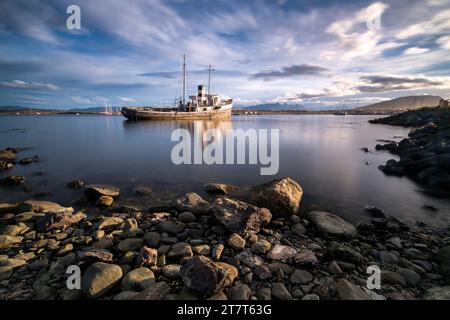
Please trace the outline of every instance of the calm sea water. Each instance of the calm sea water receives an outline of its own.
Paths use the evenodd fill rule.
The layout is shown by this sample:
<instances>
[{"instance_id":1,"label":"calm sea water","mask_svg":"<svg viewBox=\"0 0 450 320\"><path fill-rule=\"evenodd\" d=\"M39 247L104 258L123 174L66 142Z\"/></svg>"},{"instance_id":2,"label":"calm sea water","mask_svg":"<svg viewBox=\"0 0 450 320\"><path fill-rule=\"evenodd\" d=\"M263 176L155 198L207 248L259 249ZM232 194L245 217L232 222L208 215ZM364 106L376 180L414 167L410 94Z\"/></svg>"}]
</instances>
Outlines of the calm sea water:
<instances>
[{"instance_id":1,"label":"calm sea water","mask_svg":"<svg viewBox=\"0 0 450 320\"><path fill-rule=\"evenodd\" d=\"M17 187L0 188L0 201L16 201L36 197L68 205L82 196L82 192L68 189L65 184L74 180L82 180L86 183L104 183L121 187L121 201L147 205L190 191L203 192L202 185L207 182L229 183L244 187L255 185L288 175L301 184L304 190L302 205L303 212L315 207L333 212L351 221L356 222L369 216L364 210L364 205L374 205L380 207L388 214L413 222L418 220L437 225L446 225L450 215L450 200L434 198L425 194L420 186L405 177L401 178L386 176L376 167L394 157L388 153L373 151L378 139L399 140L407 135L409 129L403 128L368 124L369 116L302 115L298 116L235 116L232 121L216 122L201 122L203 128L236 129L280 129L280 169L276 176L260 176L260 165L173 165L170 155L172 148L176 143L171 141L171 132L177 128L185 128L192 132L194 127L193 122L130 122L121 117L93 116L40 116L0 117L0 148L11 147L26 148L18 157L39 155L41 162L25 166L19 165L1 176L12 174L25 176L27 188ZM132 191L136 185L147 185L155 191L149 198L137 198ZM422 209L423 204L436 206L440 210L435 213ZM371 153L361 152L360 147L370 147Z\"/></svg>"}]
</instances>

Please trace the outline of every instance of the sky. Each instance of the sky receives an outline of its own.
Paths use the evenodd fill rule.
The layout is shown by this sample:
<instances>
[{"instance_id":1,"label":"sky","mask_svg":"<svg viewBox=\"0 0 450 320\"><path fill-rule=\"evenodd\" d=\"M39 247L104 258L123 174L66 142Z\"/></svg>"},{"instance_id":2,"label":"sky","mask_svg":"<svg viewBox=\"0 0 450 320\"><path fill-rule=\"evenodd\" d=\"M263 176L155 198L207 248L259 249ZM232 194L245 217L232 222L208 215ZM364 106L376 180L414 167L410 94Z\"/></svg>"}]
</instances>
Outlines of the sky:
<instances>
[{"instance_id":1,"label":"sky","mask_svg":"<svg viewBox=\"0 0 450 320\"><path fill-rule=\"evenodd\" d=\"M232 97L236 106L270 103L300 104L312 109L334 108L341 103L348 108L365 105L401 96L429 94L450 98L450 0L394 0L390 1L286 0L90 0L0 0L0 104L63 109L103 106L172 105L180 94L182 58L186 53L188 76L188 92L194 94L197 84L207 84L208 74L205 70L210 63L213 67L211 90L223 96ZM81 13L81 30L69 30L66 25L68 5L78 5Z\"/></svg>"}]
</instances>

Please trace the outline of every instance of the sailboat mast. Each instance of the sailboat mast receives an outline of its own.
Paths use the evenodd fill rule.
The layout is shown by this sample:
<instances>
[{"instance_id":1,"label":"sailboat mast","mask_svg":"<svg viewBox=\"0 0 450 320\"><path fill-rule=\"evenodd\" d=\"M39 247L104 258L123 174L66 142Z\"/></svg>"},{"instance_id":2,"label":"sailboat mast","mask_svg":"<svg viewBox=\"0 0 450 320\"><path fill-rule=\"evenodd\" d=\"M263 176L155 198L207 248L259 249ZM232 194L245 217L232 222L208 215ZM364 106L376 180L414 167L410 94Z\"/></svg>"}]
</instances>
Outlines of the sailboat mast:
<instances>
[{"instance_id":1,"label":"sailboat mast","mask_svg":"<svg viewBox=\"0 0 450 320\"><path fill-rule=\"evenodd\" d=\"M186 92L186 57L187 56L183 55L183 106L187 105L186 104L186 100L185 98Z\"/></svg>"}]
</instances>

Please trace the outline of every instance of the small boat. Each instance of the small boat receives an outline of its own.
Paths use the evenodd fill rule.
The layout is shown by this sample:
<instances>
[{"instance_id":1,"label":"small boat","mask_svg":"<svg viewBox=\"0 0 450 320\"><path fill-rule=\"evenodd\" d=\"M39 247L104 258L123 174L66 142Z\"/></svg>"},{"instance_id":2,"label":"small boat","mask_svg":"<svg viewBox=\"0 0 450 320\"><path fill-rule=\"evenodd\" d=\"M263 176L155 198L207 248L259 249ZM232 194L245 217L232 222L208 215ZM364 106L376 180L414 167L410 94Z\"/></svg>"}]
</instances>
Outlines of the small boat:
<instances>
[{"instance_id":1,"label":"small boat","mask_svg":"<svg viewBox=\"0 0 450 320\"><path fill-rule=\"evenodd\" d=\"M345 99L343 102L341 99L341 102L339 106L337 107L335 113L334 111L334 115L339 116L345 116L349 114L344 110L345 104L344 105Z\"/></svg>"},{"instance_id":2,"label":"small boat","mask_svg":"<svg viewBox=\"0 0 450 320\"><path fill-rule=\"evenodd\" d=\"M210 93L211 71L213 71L210 64L209 70L208 91L205 85L198 85L197 95L193 96L189 96L189 101L186 101L186 60L184 55L183 60L183 93L178 102L178 106L169 108L135 107L122 107L121 114L125 117L131 120L194 120L198 119L219 120L231 119L232 105L233 100L229 98L222 99L219 95Z\"/></svg>"}]
</instances>

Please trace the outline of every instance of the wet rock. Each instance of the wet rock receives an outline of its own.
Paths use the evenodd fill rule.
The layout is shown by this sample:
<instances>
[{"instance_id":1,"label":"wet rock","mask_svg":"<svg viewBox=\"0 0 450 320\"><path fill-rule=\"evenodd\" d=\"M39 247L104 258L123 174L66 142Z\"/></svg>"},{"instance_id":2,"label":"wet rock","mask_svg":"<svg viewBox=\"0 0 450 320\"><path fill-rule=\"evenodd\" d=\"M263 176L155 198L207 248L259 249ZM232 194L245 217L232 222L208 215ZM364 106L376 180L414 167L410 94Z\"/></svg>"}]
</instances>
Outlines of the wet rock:
<instances>
[{"instance_id":1,"label":"wet rock","mask_svg":"<svg viewBox=\"0 0 450 320\"><path fill-rule=\"evenodd\" d=\"M385 283L395 285L397 284L402 286L406 287L406 283L403 277L398 273L392 271L388 271L382 270L381 273L381 283Z\"/></svg>"},{"instance_id":2,"label":"wet rock","mask_svg":"<svg viewBox=\"0 0 450 320\"><path fill-rule=\"evenodd\" d=\"M246 242L242 237L235 233L232 233L228 239L228 243L233 249L238 250L243 250L245 247Z\"/></svg>"},{"instance_id":3,"label":"wet rock","mask_svg":"<svg viewBox=\"0 0 450 320\"><path fill-rule=\"evenodd\" d=\"M364 261L364 257L359 253L350 247L336 242L332 242L329 247L328 250L328 255L333 258L344 261L349 262L356 264L360 264Z\"/></svg>"},{"instance_id":4,"label":"wet rock","mask_svg":"<svg viewBox=\"0 0 450 320\"><path fill-rule=\"evenodd\" d=\"M385 165L380 165L378 168L386 174L389 175L399 176L403 176L405 172L405 170L403 166L397 161L393 159L391 159L387 161Z\"/></svg>"},{"instance_id":5,"label":"wet rock","mask_svg":"<svg viewBox=\"0 0 450 320\"><path fill-rule=\"evenodd\" d=\"M11 246L22 243L23 237L19 236L0 235L0 250L8 249Z\"/></svg>"},{"instance_id":6,"label":"wet rock","mask_svg":"<svg viewBox=\"0 0 450 320\"><path fill-rule=\"evenodd\" d=\"M254 189L250 196L250 202L255 205L260 207L269 209L274 217L289 217L290 215L294 215L298 213L301 199L303 194L303 191L299 184L290 178L286 177L281 179L272 181L268 183L259 186Z\"/></svg>"},{"instance_id":7,"label":"wet rock","mask_svg":"<svg viewBox=\"0 0 450 320\"><path fill-rule=\"evenodd\" d=\"M253 268L257 266L261 265L264 263L264 259L248 250L244 251L243 251L236 256L236 257L240 262L248 267Z\"/></svg>"},{"instance_id":8,"label":"wet rock","mask_svg":"<svg viewBox=\"0 0 450 320\"><path fill-rule=\"evenodd\" d=\"M148 187L141 185L140 186L136 186L133 190L133 191L136 195L143 196L147 196L151 194L152 193L152 189Z\"/></svg>"},{"instance_id":9,"label":"wet rock","mask_svg":"<svg viewBox=\"0 0 450 320\"><path fill-rule=\"evenodd\" d=\"M103 218L97 223L96 228L99 230L108 229L106 228L114 227L121 224L123 221L123 219L119 217L107 217Z\"/></svg>"},{"instance_id":10,"label":"wet rock","mask_svg":"<svg viewBox=\"0 0 450 320\"><path fill-rule=\"evenodd\" d=\"M164 282L159 282L151 285L135 296L134 296L133 300L163 300L165 296L167 296L168 295L170 291L170 287Z\"/></svg>"},{"instance_id":11,"label":"wet rock","mask_svg":"<svg viewBox=\"0 0 450 320\"><path fill-rule=\"evenodd\" d=\"M416 287L420 284L421 278L421 276L416 272L412 270L403 268L399 268L397 271L399 275L401 275L405 282L408 287Z\"/></svg>"},{"instance_id":12,"label":"wet rock","mask_svg":"<svg viewBox=\"0 0 450 320\"><path fill-rule=\"evenodd\" d=\"M76 190L80 189L84 187L84 182L80 180L77 180L73 181L69 183L68 182L68 187Z\"/></svg>"},{"instance_id":13,"label":"wet rock","mask_svg":"<svg viewBox=\"0 0 450 320\"><path fill-rule=\"evenodd\" d=\"M14 161L16 158L17 154L16 150L10 149L3 149L5 150L0 150L0 160L7 161Z\"/></svg>"},{"instance_id":14,"label":"wet rock","mask_svg":"<svg viewBox=\"0 0 450 320\"><path fill-rule=\"evenodd\" d=\"M282 245L276 244L277 245L273 246L269 253L267 255L268 258L274 260L286 260L291 258L295 256L297 252L297 250L296 249L289 246Z\"/></svg>"},{"instance_id":15,"label":"wet rock","mask_svg":"<svg viewBox=\"0 0 450 320\"><path fill-rule=\"evenodd\" d=\"M187 193L187 194L180 198L176 200L176 205L178 210L181 211L188 211L199 215L208 213L210 209L210 204L198 195L199 194L193 193Z\"/></svg>"},{"instance_id":16,"label":"wet rock","mask_svg":"<svg viewBox=\"0 0 450 320\"><path fill-rule=\"evenodd\" d=\"M222 253L224 249L224 245L223 244L219 244L215 246L214 246L212 250L212 259L216 261L219 260L220 260Z\"/></svg>"},{"instance_id":17,"label":"wet rock","mask_svg":"<svg viewBox=\"0 0 450 320\"><path fill-rule=\"evenodd\" d=\"M108 196L114 198L115 198L119 197L120 191L120 189L116 187L104 185L87 185L84 191L85 193L89 198L96 199L100 198L102 196Z\"/></svg>"},{"instance_id":18,"label":"wet rock","mask_svg":"<svg viewBox=\"0 0 450 320\"><path fill-rule=\"evenodd\" d=\"M113 260L113 254L109 251L104 249L100 249L89 247L87 247L77 251L76 256L77 261L86 263L88 265L97 262L112 262Z\"/></svg>"},{"instance_id":19,"label":"wet rock","mask_svg":"<svg viewBox=\"0 0 450 320\"><path fill-rule=\"evenodd\" d=\"M445 286L441 287L436 287L428 289L425 293L423 297L423 300L450 300L450 286Z\"/></svg>"},{"instance_id":20,"label":"wet rock","mask_svg":"<svg viewBox=\"0 0 450 320\"><path fill-rule=\"evenodd\" d=\"M180 213L178 217L179 221L183 222L184 223L188 223L197 221L195 215L190 212L182 212L184 213Z\"/></svg>"},{"instance_id":21,"label":"wet rock","mask_svg":"<svg viewBox=\"0 0 450 320\"><path fill-rule=\"evenodd\" d=\"M137 265L140 266L148 266L146 267L157 266L158 252L156 249L145 247L147 246L142 246L140 250L139 254L137 258Z\"/></svg>"},{"instance_id":22,"label":"wet rock","mask_svg":"<svg viewBox=\"0 0 450 320\"><path fill-rule=\"evenodd\" d=\"M386 216L383 210L375 206L369 206L369 205L364 208L371 216L372 216L376 218L382 218L386 217Z\"/></svg>"},{"instance_id":23,"label":"wet rock","mask_svg":"<svg viewBox=\"0 0 450 320\"><path fill-rule=\"evenodd\" d=\"M230 231L237 233L243 236L247 236L258 233L260 229L269 223L272 216L268 209L263 208L259 208L238 200L222 197L215 200L213 204L212 211L218 221Z\"/></svg>"},{"instance_id":24,"label":"wet rock","mask_svg":"<svg viewBox=\"0 0 450 320\"><path fill-rule=\"evenodd\" d=\"M18 268L28 263L24 260L11 258L7 258L5 259L1 259L0 262L0 281L7 279L12 275L14 269Z\"/></svg>"},{"instance_id":25,"label":"wet rock","mask_svg":"<svg viewBox=\"0 0 450 320\"><path fill-rule=\"evenodd\" d=\"M0 179L0 185L5 186L13 186L23 184L25 181L25 177L21 176L9 176L2 179Z\"/></svg>"},{"instance_id":26,"label":"wet rock","mask_svg":"<svg viewBox=\"0 0 450 320\"><path fill-rule=\"evenodd\" d=\"M263 265L262 265L254 267L254 272L253 272L256 277L261 280L266 280L272 278L272 274L271 270L267 267Z\"/></svg>"},{"instance_id":27,"label":"wet rock","mask_svg":"<svg viewBox=\"0 0 450 320\"><path fill-rule=\"evenodd\" d=\"M292 225L291 230L292 233L299 236L306 234L307 231L304 225L300 223L295 223L297 224Z\"/></svg>"},{"instance_id":28,"label":"wet rock","mask_svg":"<svg viewBox=\"0 0 450 320\"><path fill-rule=\"evenodd\" d=\"M210 246L205 244L200 244L202 245L197 245L192 248L193 253L201 255L204 255L209 256L211 252L211 250Z\"/></svg>"},{"instance_id":29,"label":"wet rock","mask_svg":"<svg viewBox=\"0 0 450 320\"><path fill-rule=\"evenodd\" d=\"M119 283L122 276L122 270L119 265L105 263L101 262L97 262L89 266L82 277L82 289L85 296L89 298L97 298L101 297L109 291L116 285Z\"/></svg>"},{"instance_id":30,"label":"wet rock","mask_svg":"<svg viewBox=\"0 0 450 320\"><path fill-rule=\"evenodd\" d=\"M318 264L318 260L316 256L313 251L306 249L299 251L294 257L294 262L296 266L313 266Z\"/></svg>"},{"instance_id":31,"label":"wet rock","mask_svg":"<svg viewBox=\"0 0 450 320\"><path fill-rule=\"evenodd\" d=\"M219 293L223 288L232 284L238 273L236 268L230 265L223 263L217 263L204 256L195 256L186 263L181 269L181 273L182 279L187 288L196 294L206 297Z\"/></svg>"},{"instance_id":32,"label":"wet rock","mask_svg":"<svg viewBox=\"0 0 450 320\"><path fill-rule=\"evenodd\" d=\"M272 298L279 300L291 300L293 299L292 296L287 289L283 283L275 282L277 283L273 283L272 289L271 292Z\"/></svg>"},{"instance_id":33,"label":"wet rock","mask_svg":"<svg viewBox=\"0 0 450 320\"><path fill-rule=\"evenodd\" d=\"M0 214L9 213L13 213L17 212L18 206L16 203L0 203Z\"/></svg>"},{"instance_id":34,"label":"wet rock","mask_svg":"<svg viewBox=\"0 0 450 320\"><path fill-rule=\"evenodd\" d=\"M181 265L175 264L168 264L170 265L166 265L162 268L162 272L164 276L170 279L175 279L180 277L181 275Z\"/></svg>"},{"instance_id":35,"label":"wet rock","mask_svg":"<svg viewBox=\"0 0 450 320\"><path fill-rule=\"evenodd\" d=\"M231 300L249 300L251 294L251 290L249 286L245 284L237 284L235 285L229 289L228 294L228 298Z\"/></svg>"},{"instance_id":36,"label":"wet rock","mask_svg":"<svg viewBox=\"0 0 450 320\"><path fill-rule=\"evenodd\" d=\"M98 206L102 206L107 207L112 205L114 201L114 199L112 197L108 196L100 196L96 201L96 205Z\"/></svg>"},{"instance_id":37,"label":"wet rock","mask_svg":"<svg viewBox=\"0 0 450 320\"><path fill-rule=\"evenodd\" d=\"M251 245L251 251L256 254L264 254L270 250L272 246L272 244L268 241L264 239L261 239Z\"/></svg>"},{"instance_id":38,"label":"wet rock","mask_svg":"<svg viewBox=\"0 0 450 320\"><path fill-rule=\"evenodd\" d=\"M146 288L155 283L155 277L153 272L149 269L144 267L140 267L129 272L123 277L121 284L122 290L127 291L140 291Z\"/></svg>"},{"instance_id":39,"label":"wet rock","mask_svg":"<svg viewBox=\"0 0 450 320\"><path fill-rule=\"evenodd\" d=\"M55 229L64 229L68 227L78 223L86 218L85 214L80 212L76 214L72 214L71 212L58 211L56 212L47 212L44 216L37 220L36 225L38 231L43 232Z\"/></svg>"},{"instance_id":40,"label":"wet rock","mask_svg":"<svg viewBox=\"0 0 450 320\"><path fill-rule=\"evenodd\" d=\"M232 185L216 183L209 183L204 185L204 188L206 192L216 194L227 194L237 190L237 187L236 187Z\"/></svg>"},{"instance_id":41,"label":"wet rock","mask_svg":"<svg viewBox=\"0 0 450 320\"><path fill-rule=\"evenodd\" d=\"M312 211L306 214L306 216L311 222L315 227L319 233L325 237L332 238L337 238L348 239L356 237L357 233L355 227L341 218L333 214L321 211Z\"/></svg>"},{"instance_id":42,"label":"wet rock","mask_svg":"<svg viewBox=\"0 0 450 320\"><path fill-rule=\"evenodd\" d=\"M161 236L159 233L155 232L149 232L144 234L143 239L147 246L155 248L158 247L161 241Z\"/></svg>"},{"instance_id":43,"label":"wet rock","mask_svg":"<svg viewBox=\"0 0 450 320\"><path fill-rule=\"evenodd\" d=\"M168 259L177 260L178 260L185 257L192 257L193 255L192 249L190 245L186 243L178 243L174 245L173 245L170 251L168 252L167 257Z\"/></svg>"},{"instance_id":44,"label":"wet rock","mask_svg":"<svg viewBox=\"0 0 450 320\"><path fill-rule=\"evenodd\" d=\"M175 234L182 232L185 228L186 226L184 223L177 221L166 220L161 222L158 225L158 231L161 232L167 232Z\"/></svg>"},{"instance_id":45,"label":"wet rock","mask_svg":"<svg viewBox=\"0 0 450 320\"><path fill-rule=\"evenodd\" d=\"M335 285L337 292L338 295L341 300L371 300L370 296L364 291L361 287L354 284L345 279L340 278L336 281Z\"/></svg>"},{"instance_id":46,"label":"wet rock","mask_svg":"<svg viewBox=\"0 0 450 320\"><path fill-rule=\"evenodd\" d=\"M19 163L23 165L26 165L31 164L35 162L39 162L39 157L36 155L32 157L27 157L20 160Z\"/></svg>"},{"instance_id":47,"label":"wet rock","mask_svg":"<svg viewBox=\"0 0 450 320\"><path fill-rule=\"evenodd\" d=\"M439 272L443 277L444 281L446 284L450 284L450 246L446 246L442 248L441 248L439 252L437 253L436 258L437 261L439 265Z\"/></svg>"},{"instance_id":48,"label":"wet rock","mask_svg":"<svg viewBox=\"0 0 450 320\"><path fill-rule=\"evenodd\" d=\"M135 296L139 294L139 292L131 291L122 291L113 297L113 300L119 300L117 301L126 300L132 300L136 297Z\"/></svg>"},{"instance_id":49,"label":"wet rock","mask_svg":"<svg viewBox=\"0 0 450 320\"><path fill-rule=\"evenodd\" d=\"M18 209L22 212L34 212L38 213L57 212L73 212L73 208L67 207L63 207L59 204L47 201L29 200L28 200L19 204Z\"/></svg>"},{"instance_id":50,"label":"wet rock","mask_svg":"<svg viewBox=\"0 0 450 320\"><path fill-rule=\"evenodd\" d=\"M129 238L127 239L121 240L117 246L117 250L125 252L130 251L135 251L139 249L143 244L143 240L140 238Z\"/></svg>"},{"instance_id":51,"label":"wet rock","mask_svg":"<svg viewBox=\"0 0 450 320\"><path fill-rule=\"evenodd\" d=\"M290 282L294 284L298 284L303 285L310 283L313 279L313 278L312 274L306 271L298 269L297 269L291 274L290 278Z\"/></svg>"}]
</instances>

